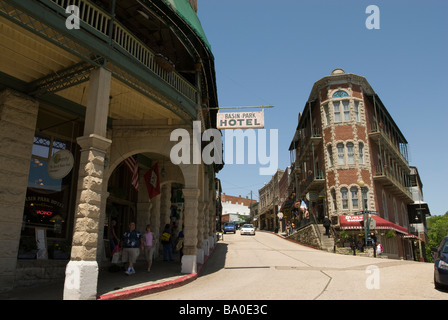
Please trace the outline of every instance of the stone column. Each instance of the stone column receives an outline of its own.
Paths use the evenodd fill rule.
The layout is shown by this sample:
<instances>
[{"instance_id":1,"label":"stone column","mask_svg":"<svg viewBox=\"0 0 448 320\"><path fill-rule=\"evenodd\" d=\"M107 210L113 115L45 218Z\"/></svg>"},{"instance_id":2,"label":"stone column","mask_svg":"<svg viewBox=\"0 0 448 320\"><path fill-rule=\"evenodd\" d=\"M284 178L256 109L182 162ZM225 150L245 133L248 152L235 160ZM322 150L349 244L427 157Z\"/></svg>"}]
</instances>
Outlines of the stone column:
<instances>
[{"instance_id":1,"label":"stone column","mask_svg":"<svg viewBox=\"0 0 448 320\"><path fill-rule=\"evenodd\" d=\"M31 157L38 111L38 104L35 100L8 89L0 92L0 244L0 292L5 292L13 289L23 215Z\"/></svg>"},{"instance_id":2,"label":"stone column","mask_svg":"<svg viewBox=\"0 0 448 320\"><path fill-rule=\"evenodd\" d=\"M198 239L197 246L197 262L201 264L205 263L204 262L204 253L205 255L203 239L204 241L204 215L205 203L201 201L201 202L198 203L198 212L197 235Z\"/></svg>"},{"instance_id":3,"label":"stone column","mask_svg":"<svg viewBox=\"0 0 448 320\"><path fill-rule=\"evenodd\" d=\"M189 273L189 274L197 272L197 258L198 230L197 232L198 224L198 201L200 190L198 189L183 189L184 201L184 214L185 218L184 223L184 254L182 258L182 262L181 271L183 273Z\"/></svg>"},{"instance_id":4,"label":"stone column","mask_svg":"<svg viewBox=\"0 0 448 320\"><path fill-rule=\"evenodd\" d=\"M81 147L81 151L74 230L71 255L71 259L66 268L66 275L64 289L64 300L96 300L98 274L97 251L98 245L99 223L103 207L102 202L108 200L102 196L103 187L104 163L107 151L112 142L106 138L107 122L109 104L111 73L103 68L95 69L91 74L85 121L84 136L78 138L77 142Z\"/></svg>"}]
</instances>

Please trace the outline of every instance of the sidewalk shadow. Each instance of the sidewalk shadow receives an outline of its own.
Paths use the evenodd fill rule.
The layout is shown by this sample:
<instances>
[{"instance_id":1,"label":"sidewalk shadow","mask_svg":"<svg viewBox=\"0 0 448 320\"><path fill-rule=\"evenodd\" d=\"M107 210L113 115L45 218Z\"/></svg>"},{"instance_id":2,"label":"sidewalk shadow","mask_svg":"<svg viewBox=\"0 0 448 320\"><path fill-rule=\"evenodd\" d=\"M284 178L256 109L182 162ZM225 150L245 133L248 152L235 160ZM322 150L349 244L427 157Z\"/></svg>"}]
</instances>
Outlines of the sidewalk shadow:
<instances>
[{"instance_id":1,"label":"sidewalk shadow","mask_svg":"<svg viewBox=\"0 0 448 320\"><path fill-rule=\"evenodd\" d=\"M202 276L207 275L214 273L223 269L225 265L226 256L228 251L228 245L225 243L220 243L218 242L215 247L211 256L207 261L198 277Z\"/></svg>"}]
</instances>

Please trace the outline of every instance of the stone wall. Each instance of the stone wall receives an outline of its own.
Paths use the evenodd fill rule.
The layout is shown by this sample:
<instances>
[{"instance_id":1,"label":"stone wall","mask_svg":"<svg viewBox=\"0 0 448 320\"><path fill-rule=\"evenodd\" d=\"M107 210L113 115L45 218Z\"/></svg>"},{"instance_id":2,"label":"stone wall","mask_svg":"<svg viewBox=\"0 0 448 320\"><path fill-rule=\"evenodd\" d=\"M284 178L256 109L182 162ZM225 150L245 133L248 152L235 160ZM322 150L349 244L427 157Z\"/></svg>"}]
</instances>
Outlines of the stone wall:
<instances>
[{"instance_id":1,"label":"stone wall","mask_svg":"<svg viewBox=\"0 0 448 320\"><path fill-rule=\"evenodd\" d=\"M316 230L316 226L312 224L311 224L302 228L293 234L287 237L290 239L294 240L303 244L311 246L320 248L320 244L319 237Z\"/></svg>"}]
</instances>

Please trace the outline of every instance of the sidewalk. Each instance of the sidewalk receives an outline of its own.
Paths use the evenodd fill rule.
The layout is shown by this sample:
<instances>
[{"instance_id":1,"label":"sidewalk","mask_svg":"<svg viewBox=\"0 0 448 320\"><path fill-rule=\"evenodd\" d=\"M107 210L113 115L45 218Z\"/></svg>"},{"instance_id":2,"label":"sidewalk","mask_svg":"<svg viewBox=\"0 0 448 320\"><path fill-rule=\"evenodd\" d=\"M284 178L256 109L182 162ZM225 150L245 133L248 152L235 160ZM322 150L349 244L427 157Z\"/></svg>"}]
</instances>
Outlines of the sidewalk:
<instances>
[{"instance_id":1,"label":"sidewalk","mask_svg":"<svg viewBox=\"0 0 448 320\"><path fill-rule=\"evenodd\" d=\"M178 257L173 261L154 260L151 268L151 272L147 272L146 261L138 261L135 266L136 274L129 276L124 273L124 271L112 272L108 271L108 268L102 268L99 272L97 290L97 300L124 300L161 291L166 290L184 285L196 279L207 261L213 253L213 249L208 257L207 256L204 264L198 264L198 269L196 273L190 274L181 274L181 265ZM51 282L47 284L34 286L17 288L10 292L6 293L0 294L0 300L63 300L64 280Z\"/></svg>"}]
</instances>

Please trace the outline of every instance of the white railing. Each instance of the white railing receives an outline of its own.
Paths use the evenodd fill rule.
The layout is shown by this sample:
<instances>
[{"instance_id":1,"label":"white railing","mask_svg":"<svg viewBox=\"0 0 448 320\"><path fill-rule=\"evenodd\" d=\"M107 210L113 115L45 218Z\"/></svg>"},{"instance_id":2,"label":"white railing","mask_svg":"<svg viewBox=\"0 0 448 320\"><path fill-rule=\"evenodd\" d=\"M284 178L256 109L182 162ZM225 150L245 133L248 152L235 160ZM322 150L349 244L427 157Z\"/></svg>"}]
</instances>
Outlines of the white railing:
<instances>
[{"instance_id":1,"label":"white railing","mask_svg":"<svg viewBox=\"0 0 448 320\"><path fill-rule=\"evenodd\" d=\"M65 11L67 7L73 5L79 7L79 19L95 30L99 32L110 39L123 50L161 78L172 87L192 101L197 103L197 91L195 87L175 71L171 72L164 70L155 60L155 53L122 25L116 21L113 22L113 28L109 28L112 21L110 14L86 0L49 0ZM112 32L111 36L108 34Z\"/></svg>"}]
</instances>

